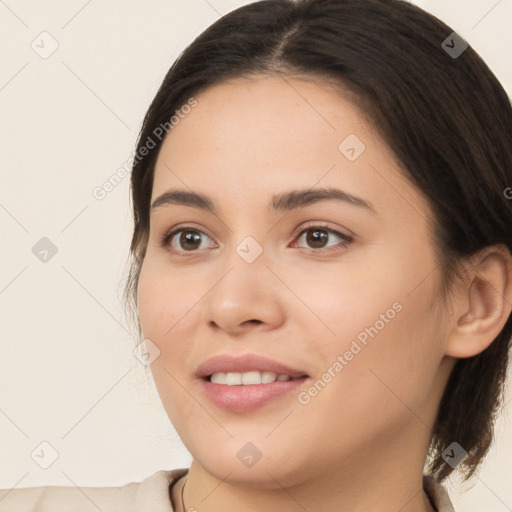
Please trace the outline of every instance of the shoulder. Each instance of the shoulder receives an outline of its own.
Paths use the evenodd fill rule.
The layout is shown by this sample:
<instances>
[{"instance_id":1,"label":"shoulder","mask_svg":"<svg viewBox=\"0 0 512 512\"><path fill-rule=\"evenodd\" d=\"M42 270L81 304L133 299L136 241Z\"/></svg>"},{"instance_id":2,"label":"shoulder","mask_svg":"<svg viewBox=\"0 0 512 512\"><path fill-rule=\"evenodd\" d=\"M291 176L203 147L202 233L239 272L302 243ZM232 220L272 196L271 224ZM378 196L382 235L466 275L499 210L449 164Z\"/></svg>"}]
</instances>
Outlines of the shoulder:
<instances>
[{"instance_id":1,"label":"shoulder","mask_svg":"<svg viewBox=\"0 0 512 512\"><path fill-rule=\"evenodd\" d=\"M189 469L160 470L140 482L131 482L119 487L42 486L16 489L0 489L0 512L96 512L100 510L104 512L170 512L171 506L169 495L169 486L187 473Z\"/></svg>"},{"instance_id":2,"label":"shoulder","mask_svg":"<svg viewBox=\"0 0 512 512\"><path fill-rule=\"evenodd\" d=\"M438 512L455 512L451 500L447 491L445 487L439 482L435 480L430 476L424 474L423 479L423 486L425 491L434 505Z\"/></svg>"}]
</instances>

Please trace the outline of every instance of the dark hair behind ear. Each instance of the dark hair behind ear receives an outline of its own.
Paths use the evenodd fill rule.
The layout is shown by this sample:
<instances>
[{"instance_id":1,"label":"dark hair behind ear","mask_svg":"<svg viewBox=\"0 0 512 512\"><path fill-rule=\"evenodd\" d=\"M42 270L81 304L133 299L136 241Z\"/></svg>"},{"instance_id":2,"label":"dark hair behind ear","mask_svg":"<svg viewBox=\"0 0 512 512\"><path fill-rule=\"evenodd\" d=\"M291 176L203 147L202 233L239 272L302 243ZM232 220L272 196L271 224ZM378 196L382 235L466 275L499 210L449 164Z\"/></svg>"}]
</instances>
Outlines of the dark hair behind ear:
<instances>
[{"instance_id":1,"label":"dark hair behind ear","mask_svg":"<svg viewBox=\"0 0 512 512\"><path fill-rule=\"evenodd\" d=\"M278 72L333 80L347 88L351 96L368 115L405 169L405 175L427 198L434 214L433 241L437 249L445 292L460 275L459 260L489 245L503 244L512 251L512 201L504 197L504 190L512 185L512 109L507 95L494 75L470 46L457 57L450 49L461 50L461 43L450 40L442 46L453 30L433 16L402 0L264 0L236 9L219 19L186 48L168 72L146 115L137 146L137 155L157 126L167 122L181 105L205 88L234 77L256 73ZM512 333L512 316L489 348L476 356L458 360L447 385L434 429L430 453L430 473L441 481L454 470L441 456L442 451L455 440L469 454L459 467L466 477L471 476L488 450L493 438L494 417L501 403ZM135 260L124 292L132 308L136 308L136 289L149 233L149 210L155 162L161 145L161 139L154 150L133 165L131 181L135 225L131 248Z\"/></svg>"}]
</instances>

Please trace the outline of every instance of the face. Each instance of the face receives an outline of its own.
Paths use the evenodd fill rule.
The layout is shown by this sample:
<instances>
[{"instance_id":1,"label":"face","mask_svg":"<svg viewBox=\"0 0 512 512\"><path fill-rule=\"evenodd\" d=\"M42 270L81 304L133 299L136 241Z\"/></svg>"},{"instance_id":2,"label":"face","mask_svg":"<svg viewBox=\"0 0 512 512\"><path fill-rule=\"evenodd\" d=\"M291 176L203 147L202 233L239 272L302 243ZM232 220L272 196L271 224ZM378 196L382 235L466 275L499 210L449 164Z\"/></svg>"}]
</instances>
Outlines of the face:
<instances>
[{"instance_id":1,"label":"face","mask_svg":"<svg viewBox=\"0 0 512 512\"><path fill-rule=\"evenodd\" d=\"M439 273L427 221L431 213L420 193L405 180L390 150L356 108L335 91L312 81L265 76L240 79L210 88L196 97L197 105L168 133L157 160L151 202L159 201L151 211L149 242L138 285L139 314L143 335L159 348L160 354L150 367L167 414L195 461L216 477L261 484L272 476L282 484L299 483L312 468L319 474L392 455L398 442L425 445L430 435L424 424L434 418L442 386L443 343L446 327L437 316ZM212 210L192 198L192 193L208 197ZM165 195L178 190L190 195Z\"/></svg>"}]
</instances>

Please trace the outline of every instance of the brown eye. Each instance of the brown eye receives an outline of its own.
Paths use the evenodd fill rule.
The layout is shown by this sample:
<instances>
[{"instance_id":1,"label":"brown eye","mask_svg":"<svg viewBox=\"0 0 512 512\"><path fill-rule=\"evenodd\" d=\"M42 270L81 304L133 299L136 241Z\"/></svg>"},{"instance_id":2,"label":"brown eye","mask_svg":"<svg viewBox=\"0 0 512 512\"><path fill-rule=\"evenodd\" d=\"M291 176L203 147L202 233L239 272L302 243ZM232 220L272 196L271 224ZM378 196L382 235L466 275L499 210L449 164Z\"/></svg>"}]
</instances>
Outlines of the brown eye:
<instances>
[{"instance_id":1,"label":"brown eye","mask_svg":"<svg viewBox=\"0 0 512 512\"><path fill-rule=\"evenodd\" d=\"M179 252L183 251L188 252L192 252L205 247L212 247L212 243L207 244L203 247L200 246L203 242L203 237L210 238L202 232L198 230L189 228L183 228L177 229L168 233L162 238L161 243L162 246L168 246L173 251Z\"/></svg>"},{"instance_id":2,"label":"brown eye","mask_svg":"<svg viewBox=\"0 0 512 512\"><path fill-rule=\"evenodd\" d=\"M178 244L186 250L192 250L196 249L200 246L201 238L200 234L196 231L186 230L182 230L180 235L178 239L179 240Z\"/></svg>"},{"instance_id":3,"label":"brown eye","mask_svg":"<svg viewBox=\"0 0 512 512\"><path fill-rule=\"evenodd\" d=\"M311 226L302 230L298 236L297 240L304 238L308 247L312 249L322 249L332 247L333 249L346 247L354 239L337 231L331 229L326 226ZM330 239L334 239L335 243L329 244ZM336 243L336 238L338 238L338 243Z\"/></svg>"},{"instance_id":4,"label":"brown eye","mask_svg":"<svg viewBox=\"0 0 512 512\"><path fill-rule=\"evenodd\" d=\"M306 238L307 243L314 248L323 248L325 243L328 241L329 236L326 230L320 230L314 229L316 230L308 230Z\"/></svg>"}]
</instances>

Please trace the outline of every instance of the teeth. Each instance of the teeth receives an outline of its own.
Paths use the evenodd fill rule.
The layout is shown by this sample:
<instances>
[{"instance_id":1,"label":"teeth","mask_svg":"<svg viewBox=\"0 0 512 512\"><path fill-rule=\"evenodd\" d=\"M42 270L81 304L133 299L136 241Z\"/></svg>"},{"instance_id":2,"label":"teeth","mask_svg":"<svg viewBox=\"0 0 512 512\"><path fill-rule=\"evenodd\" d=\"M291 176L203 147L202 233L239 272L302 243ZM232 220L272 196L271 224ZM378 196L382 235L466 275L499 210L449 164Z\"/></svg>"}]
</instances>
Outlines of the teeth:
<instances>
[{"instance_id":1,"label":"teeth","mask_svg":"<svg viewBox=\"0 0 512 512\"><path fill-rule=\"evenodd\" d=\"M225 385L226 383L226 373L213 373L210 378L210 382L218 384L222 384Z\"/></svg>"},{"instance_id":2,"label":"teeth","mask_svg":"<svg viewBox=\"0 0 512 512\"><path fill-rule=\"evenodd\" d=\"M253 371L249 372L246 372L242 374L232 374L235 375L240 375L241 380L241 384L246 385L250 385L261 384L262 382L262 374L258 371Z\"/></svg>"},{"instance_id":3,"label":"teeth","mask_svg":"<svg viewBox=\"0 0 512 512\"><path fill-rule=\"evenodd\" d=\"M261 373L261 383L264 384L271 383L277 380L277 375L273 372L266 371Z\"/></svg>"},{"instance_id":4,"label":"teeth","mask_svg":"<svg viewBox=\"0 0 512 512\"><path fill-rule=\"evenodd\" d=\"M212 374L210 378L210 382L225 385L251 385L272 383L276 381L286 381L291 380L291 376L284 374L277 374L273 372L266 371L262 372L258 371L250 371L248 372L240 373L232 372L224 373L220 372Z\"/></svg>"}]
</instances>

